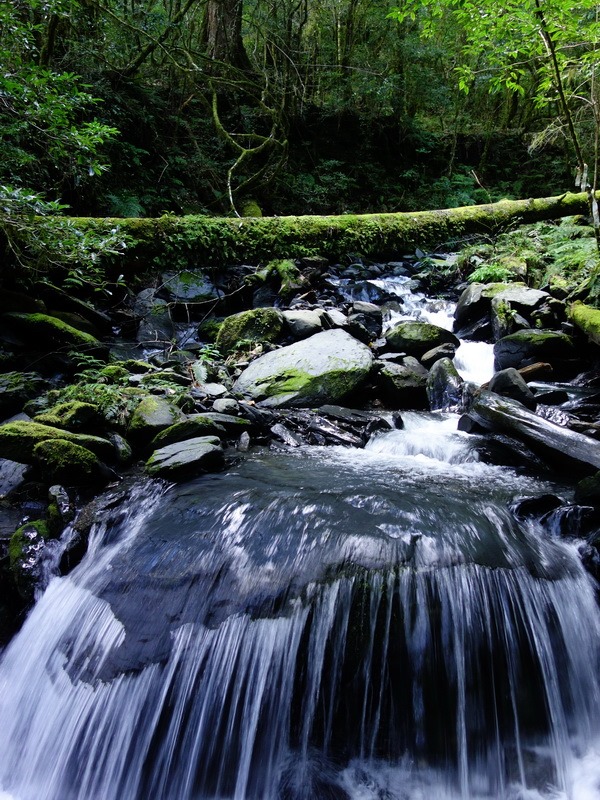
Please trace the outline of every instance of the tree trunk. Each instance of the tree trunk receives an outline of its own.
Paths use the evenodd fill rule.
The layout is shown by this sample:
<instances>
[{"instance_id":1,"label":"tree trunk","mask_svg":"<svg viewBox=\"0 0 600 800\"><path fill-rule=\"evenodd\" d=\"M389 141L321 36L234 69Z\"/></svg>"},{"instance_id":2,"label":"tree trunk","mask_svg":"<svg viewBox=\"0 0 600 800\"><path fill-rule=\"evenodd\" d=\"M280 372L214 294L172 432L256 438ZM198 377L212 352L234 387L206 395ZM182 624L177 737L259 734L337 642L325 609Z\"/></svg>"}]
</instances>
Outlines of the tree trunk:
<instances>
[{"instance_id":1,"label":"tree trunk","mask_svg":"<svg viewBox=\"0 0 600 800\"><path fill-rule=\"evenodd\" d=\"M157 219L93 219L71 218L72 225L83 230L90 228L99 232L118 226L124 234L131 236L134 241L116 267L131 276L151 259L156 263L163 263L160 249L174 236L193 263L206 261L216 266L234 263L257 263L276 258L287 258L302 255L321 255L336 260L349 253L361 252L371 257L393 258L404 253L413 253L416 247L427 248L444 244L452 247L464 236L476 233L494 235L507 227L588 212L588 199L585 193L574 194L569 193L556 197L501 202L485 205L416 212L332 216L302 216L254 218L168 217ZM52 225L52 219L44 219L44 226Z\"/></svg>"},{"instance_id":2,"label":"tree trunk","mask_svg":"<svg viewBox=\"0 0 600 800\"><path fill-rule=\"evenodd\" d=\"M208 0L205 13L206 53L207 57L213 61L246 72L250 72L252 68L243 44L241 32L242 28L242 22L243 0Z\"/></svg>"}]
</instances>

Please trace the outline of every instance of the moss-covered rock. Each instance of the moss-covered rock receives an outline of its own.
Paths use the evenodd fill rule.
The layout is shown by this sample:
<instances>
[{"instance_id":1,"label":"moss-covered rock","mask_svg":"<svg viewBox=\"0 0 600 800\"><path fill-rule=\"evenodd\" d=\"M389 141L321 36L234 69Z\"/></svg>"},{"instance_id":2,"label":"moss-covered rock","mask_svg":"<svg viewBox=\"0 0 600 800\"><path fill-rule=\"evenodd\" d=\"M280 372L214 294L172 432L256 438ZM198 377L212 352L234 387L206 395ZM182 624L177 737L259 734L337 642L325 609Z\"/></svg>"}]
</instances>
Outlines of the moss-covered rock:
<instances>
[{"instance_id":1,"label":"moss-covered rock","mask_svg":"<svg viewBox=\"0 0 600 800\"><path fill-rule=\"evenodd\" d=\"M270 407L286 406L303 407L337 402L354 390L365 380L372 368L373 357L368 347L341 330L330 330L264 355L251 363L234 385L234 391Z\"/></svg>"},{"instance_id":2,"label":"moss-covered rock","mask_svg":"<svg viewBox=\"0 0 600 800\"><path fill-rule=\"evenodd\" d=\"M63 439L53 439L38 443L33 450L33 456L40 468L44 479L49 482L58 482L73 486L83 486L108 482L111 474L107 467L88 449L79 445Z\"/></svg>"},{"instance_id":3,"label":"moss-covered rock","mask_svg":"<svg viewBox=\"0 0 600 800\"><path fill-rule=\"evenodd\" d=\"M122 364L109 364L101 369L98 374L103 382L113 385L117 385L125 383L129 379L131 372Z\"/></svg>"},{"instance_id":4,"label":"moss-covered rock","mask_svg":"<svg viewBox=\"0 0 600 800\"><path fill-rule=\"evenodd\" d=\"M572 339L567 334L546 330L532 330L526 329L511 334L500 339L494 346L495 370L501 370L510 367L520 368L538 362L550 362L553 366L575 358L577 354Z\"/></svg>"},{"instance_id":5,"label":"moss-covered rock","mask_svg":"<svg viewBox=\"0 0 600 800\"><path fill-rule=\"evenodd\" d=\"M58 404L48 410L35 416L34 421L46 425L66 430L75 433L87 433L104 429L105 421L103 416L95 405L78 401L72 401Z\"/></svg>"},{"instance_id":6,"label":"moss-covered rock","mask_svg":"<svg viewBox=\"0 0 600 800\"><path fill-rule=\"evenodd\" d=\"M21 411L26 403L38 394L42 392L46 385L45 381L36 373L8 372L0 375L0 421L12 415Z\"/></svg>"},{"instance_id":7,"label":"moss-covered rock","mask_svg":"<svg viewBox=\"0 0 600 800\"><path fill-rule=\"evenodd\" d=\"M386 333L387 348L396 350L417 358L423 355L428 351L443 344L449 343L458 347L460 341L451 332L430 323L414 321L406 321L398 324Z\"/></svg>"},{"instance_id":8,"label":"moss-covered rock","mask_svg":"<svg viewBox=\"0 0 600 800\"><path fill-rule=\"evenodd\" d=\"M227 355L238 349L241 343L249 343L256 344L264 342L275 342L279 340L283 327L283 316L276 308L257 308L229 316L224 319L217 335L216 344L223 355Z\"/></svg>"},{"instance_id":9,"label":"moss-covered rock","mask_svg":"<svg viewBox=\"0 0 600 800\"><path fill-rule=\"evenodd\" d=\"M148 474L154 477L160 477L170 480L182 480L206 472L216 471L222 468L224 461L224 455L218 437L205 436L191 439L163 447L155 451L146 463L145 469Z\"/></svg>"},{"instance_id":10,"label":"moss-covered rock","mask_svg":"<svg viewBox=\"0 0 600 800\"><path fill-rule=\"evenodd\" d=\"M0 428L0 457L26 464L36 463L34 456L34 448L41 442L56 439L62 439L81 446L91 451L101 459L109 461L114 457L114 448L110 442L102 438L88 435L71 433L61 429L31 421L20 421L8 422Z\"/></svg>"},{"instance_id":11,"label":"moss-covered rock","mask_svg":"<svg viewBox=\"0 0 600 800\"><path fill-rule=\"evenodd\" d=\"M427 409L427 397L426 388L428 371L414 357L408 356L403 359L401 364L384 361L376 362L377 373L376 384L379 396L389 407L397 409Z\"/></svg>"},{"instance_id":12,"label":"moss-covered rock","mask_svg":"<svg viewBox=\"0 0 600 800\"><path fill-rule=\"evenodd\" d=\"M129 437L138 444L144 441L151 441L157 433L179 422L185 421L185 416L179 408L164 398L152 396L146 396L139 404L132 415L128 431Z\"/></svg>"},{"instance_id":13,"label":"moss-covered rock","mask_svg":"<svg viewBox=\"0 0 600 800\"><path fill-rule=\"evenodd\" d=\"M569 317L574 324L587 335L590 340L600 346L600 309L579 302L572 304L569 310Z\"/></svg>"},{"instance_id":14,"label":"moss-covered rock","mask_svg":"<svg viewBox=\"0 0 600 800\"><path fill-rule=\"evenodd\" d=\"M47 352L56 351L67 354L71 351L92 355L98 358L108 358L108 348L92 335L85 333L58 319L49 315L40 313L28 313L10 312L2 315L2 320L9 324L16 335L26 343L38 350L42 350Z\"/></svg>"},{"instance_id":15,"label":"moss-covered rock","mask_svg":"<svg viewBox=\"0 0 600 800\"><path fill-rule=\"evenodd\" d=\"M206 436L219 436L225 434L225 427L217 422L202 415L194 415L194 417L175 424L167 428L156 435L150 444L151 449L155 450L166 446L190 439Z\"/></svg>"},{"instance_id":16,"label":"moss-covered rock","mask_svg":"<svg viewBox=\"0 0 600 800\"><path fill-rule=\"evenodd\" d=\"M9 567L18 592L22 599L29 603L33 601L36 588L43 576L43 563L46 553L46 543L50 536L50 532L46 520L33 520L19 527L10 538L8 547Z\"/></svg>"}]
</instances>

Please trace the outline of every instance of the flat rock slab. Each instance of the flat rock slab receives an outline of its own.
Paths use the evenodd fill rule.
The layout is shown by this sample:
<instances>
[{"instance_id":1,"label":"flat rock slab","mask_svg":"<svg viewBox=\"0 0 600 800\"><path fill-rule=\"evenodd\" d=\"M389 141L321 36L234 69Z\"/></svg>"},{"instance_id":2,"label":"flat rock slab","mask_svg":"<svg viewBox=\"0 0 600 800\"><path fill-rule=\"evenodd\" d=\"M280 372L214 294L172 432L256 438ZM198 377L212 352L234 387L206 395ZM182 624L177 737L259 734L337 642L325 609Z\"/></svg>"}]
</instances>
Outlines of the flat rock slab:
<instances>
[{"instance_id":1,"label":"flat rock slab","mask_svg":"<svg viewBox=\"0 0 600 800\"><path fill-rule=\"evenodd\" d=\"M145 468L146 472L153 477L160 477L169 480L182 480L206 472L216 471L222 468L224 461L224 454L218 437L204 436L190 439L163 447L155 451L146 463Z\"/></svg>"},{"instance_id":2,"label":"flat rock slab","mask_svg":"<svg viewBox=\"0 0 600 800\"><path fill-rule=\"evenodd\" d=\"M253 361L236 382L233 388L235 392L268 407L308 407L336 402L359 386L368 375L373 365L373 357L369 348L342 330L336 329L323 332L269 353Z\"/></svg>"}]
</instances>

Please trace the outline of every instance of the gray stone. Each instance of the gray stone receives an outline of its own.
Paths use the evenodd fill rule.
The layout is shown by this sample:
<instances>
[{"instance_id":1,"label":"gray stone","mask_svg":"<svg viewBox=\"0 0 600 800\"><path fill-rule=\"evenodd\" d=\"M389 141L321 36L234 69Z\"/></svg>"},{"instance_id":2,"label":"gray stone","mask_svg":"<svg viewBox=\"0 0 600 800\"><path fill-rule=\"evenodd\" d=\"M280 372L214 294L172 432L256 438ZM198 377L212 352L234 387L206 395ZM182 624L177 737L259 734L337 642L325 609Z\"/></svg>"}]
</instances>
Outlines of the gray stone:
<instances>
[{"instance_id":1,"label":"gray stone","mask_svg":"<svg viewBox=\"0 0 600 800\"><path fill-rule=\"evenodd\" d=\"M288 328L293 338L299 340L307 338L323 330L323 318L326 313L321 310L292 310L283 312L283 317Z\"/></svg>"},{"instance_id":2,"label":"gray stone","mask_svg":"<svg viewBox=\"0 0 600 800\"><path fill-rule=\"evenodd\" d=\"M439 346L428 351L419 359L425 368L430 369L438 361L444 358L453 359L457 349L456 344L448 343Z\"/></svg>"},{"instance_id":3,"label":"gray stone","mask_svg":"<svg viewBox=\"0 0 600 800\"><path fill-rule=\"evenodd\" d=\"M154 451L146 463L145 468L146 472L153 477L160 477L170 480L182 480L206 472L216 471L222 468L224 463L224 454L218 438L214 437L204 436L169 445Z\"/></svg>"},{"instance_id":4,"label":"gray stone","mask_svg":"<svg viewBox=\"0 0 600 800\"><path fill-rule=\"evenodd\" d=\"M489 284L473 283L468 286L462 293L457 304L454 315L454 330L456 331L479 320L490 312L492 298L497 294L507 289L511 288L511 284L501 283L493 283Z\"/></svg>"},{"instance_id":5,"label":"gray stone","mask_svg":"<svg viewBox=\"0 0 600 800\"><path fill-rule=\"evenodd\" d=\"M248 428L252 425L249 420L226 413L219 413L215 411L203 412L199 414L190 414L188 420L199 420L206 424L212 424L219 427L219 429L224 431L227 435L238 436L244 429Z\"/></svg>"},{"instance_id":6,"label":"gray stone","mask_svg":"<svg viewBox=\"0 0 600 800\"><path fill-rule=\"evenodd\" d=\"M224 414L233 415L239 414L240 407L237 401L232 398L219 398L213 402L212 408L215 412Z\"/></svg>"},{"instance_id":7,"label":"gray stone","mask_svg":"<svg viewBox=\"0 0 600 800\"><path fill-rule=\"evenodd\" d=\"M269 353L252 362L235 383L233 391L269 407L289 406L302 407L338 401L359 386L369 374L373 363L373 357L369 348L343 331L334 329L317 334L309 338Z\"/></svg>"},{"instance_id":8,"label":"gray stone","mask_svg":"<svg viewBox=\"0 0 600 800\"><path fill-rule=\"evenodd\" d=\"M182 411L166 399L154 396L143 399L136 408L132 416L129 427L129 435L138 441L149 440L161 431L186 418Z\"/></svg>"},{"instance_id":9,"label":"gray stone","mask_svg":"<svg viewBox=\"0 0 600 800\"><path fill-rule=\"evenodd\" d=\"M26 402L42 392L46 386L46 382L36 373L6 372L0 376L0 420L4 420L5 418L22 410Z\"/></svg>"},{"instance_id":10,"label":"gray stone","mask_svg":"<svg viewBox=\"0 0 600 800\"><path fill-rule=\"evenodd\" d=\"M328 309L325 314L326 324L328 323L330 327L334 327L343 328L347 325L348 321L347 316L337 309Z\"/></svg>"}]
</instances>

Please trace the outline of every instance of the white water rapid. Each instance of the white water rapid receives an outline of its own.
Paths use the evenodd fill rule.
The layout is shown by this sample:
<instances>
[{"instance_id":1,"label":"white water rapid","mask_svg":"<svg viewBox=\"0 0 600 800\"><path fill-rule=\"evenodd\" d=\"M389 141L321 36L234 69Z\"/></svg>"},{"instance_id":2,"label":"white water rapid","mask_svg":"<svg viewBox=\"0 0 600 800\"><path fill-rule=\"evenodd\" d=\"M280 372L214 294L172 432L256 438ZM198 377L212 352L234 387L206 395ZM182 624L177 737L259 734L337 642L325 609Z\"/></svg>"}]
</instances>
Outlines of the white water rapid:
<instances>
[{"instance_id":1,"label":"white water rapid","mask_svg":"<svg viewBox=\"0 0 600 800\"><path fill-rule=\"evenodd\" d=\"M379 435L365 450L309 448L286 455L256 452L231 473L207 477L166 491L154 484L136 489L122 510L96 528L88 557L69 577L54 579L5 653L0 668L0 796L5 800L282 800L586 800L600 796L598 656L600 629L594 586L571 544L547 538L534 526L519 525L506 508L514 497L538 494L553 488L509 470L477 462L476 439L457 432L455 416L407 413L404 430Z\"/></svg>"}]
</instances>

